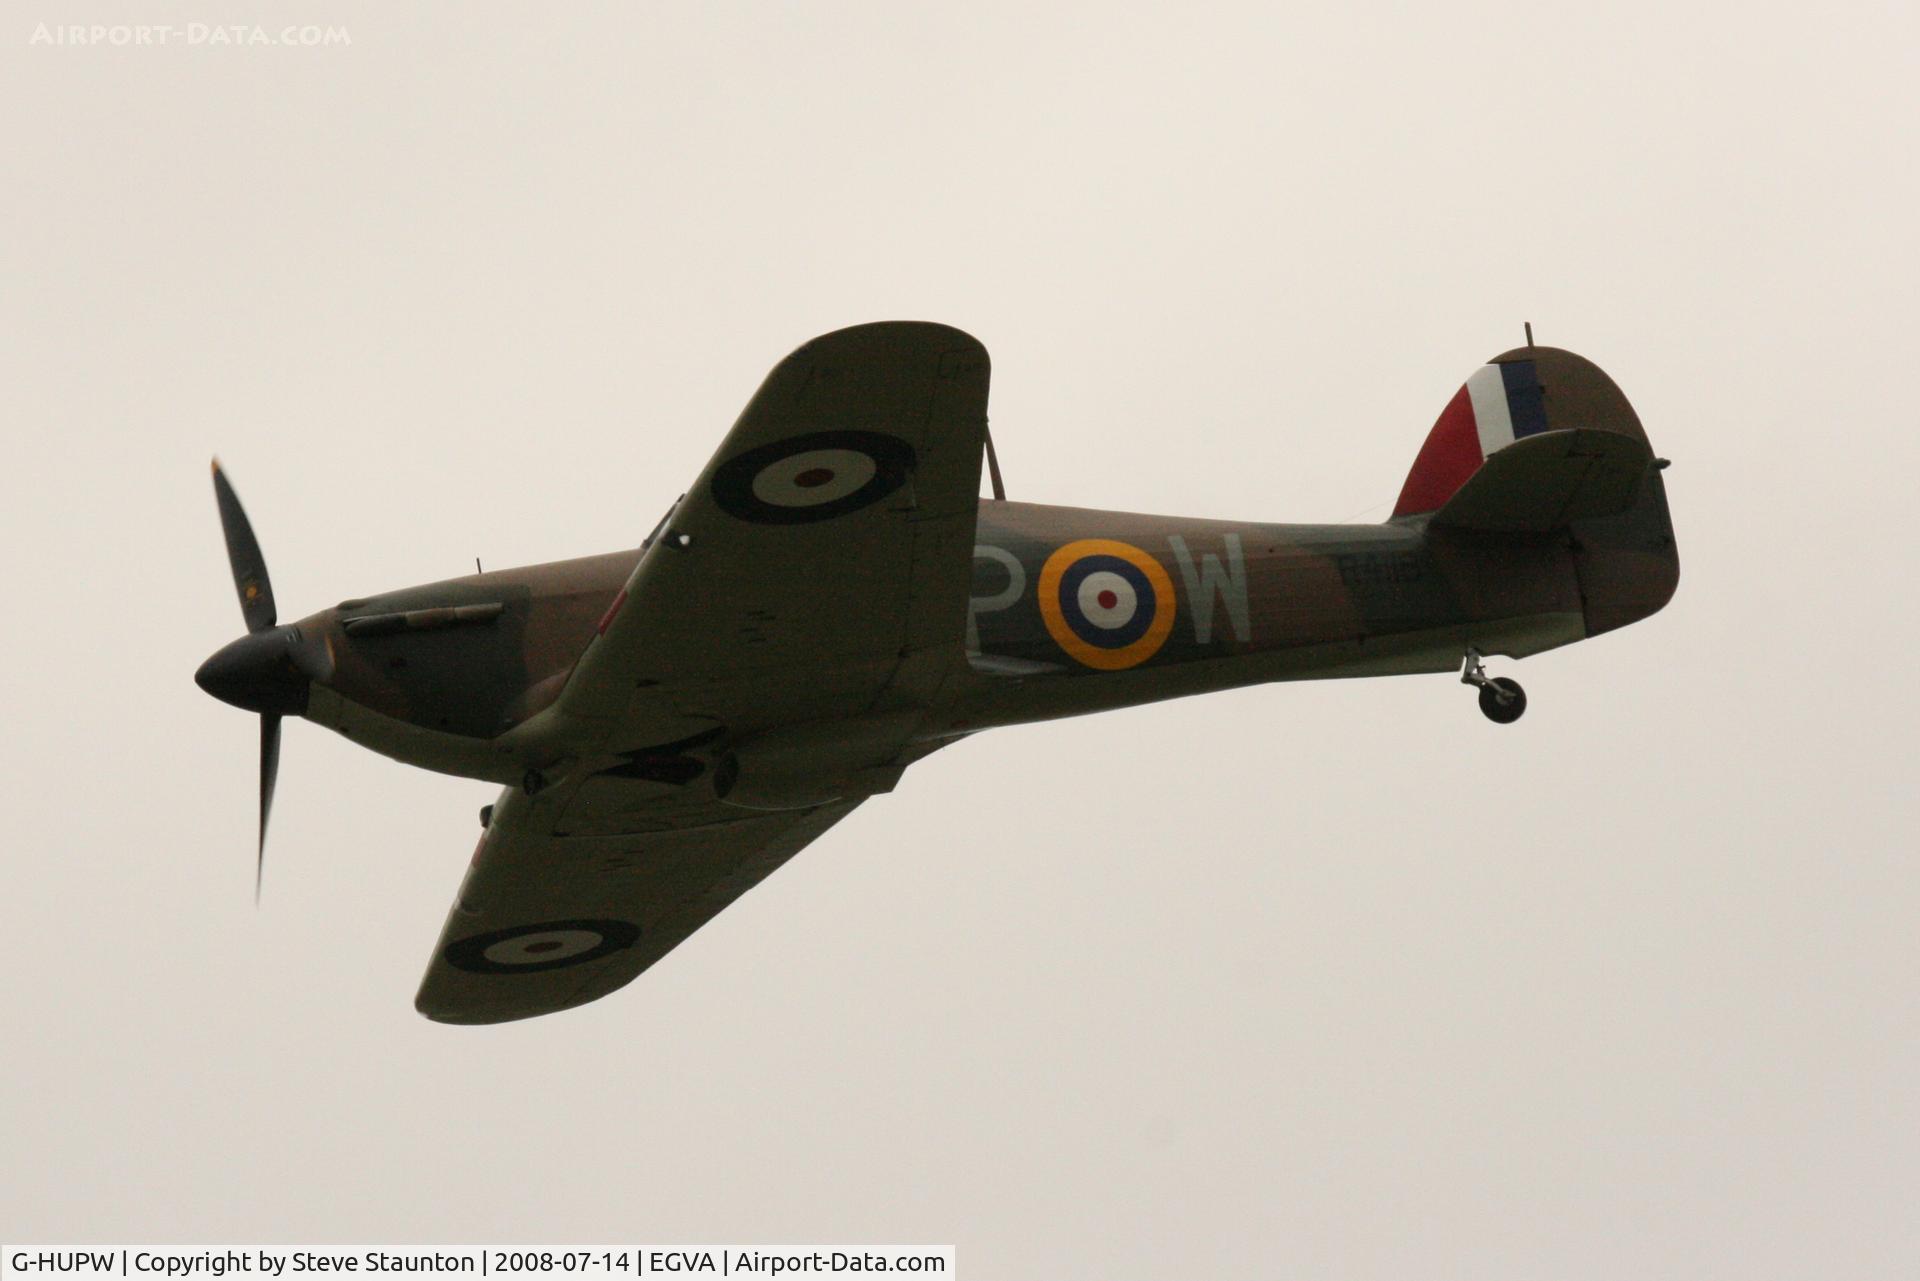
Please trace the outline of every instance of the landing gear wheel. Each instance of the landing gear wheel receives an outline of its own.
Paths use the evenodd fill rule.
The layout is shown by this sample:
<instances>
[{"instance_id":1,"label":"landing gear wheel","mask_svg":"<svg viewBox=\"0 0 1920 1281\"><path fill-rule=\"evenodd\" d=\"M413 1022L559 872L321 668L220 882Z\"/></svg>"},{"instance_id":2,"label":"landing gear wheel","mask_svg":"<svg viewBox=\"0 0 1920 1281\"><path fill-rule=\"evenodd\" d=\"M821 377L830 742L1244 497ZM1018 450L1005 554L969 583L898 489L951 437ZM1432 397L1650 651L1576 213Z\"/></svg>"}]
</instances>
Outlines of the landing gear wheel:
<instances>
[{"instance_id":1,"label":"landing gear wheel","mask_svg":"<svg viewBox=\"0 0 1920 1281\"><path fill-rule=\"evenodd\" d=\"M1493 678L1479 688L1479 708L1489 720L1499 724L1509 724L1519 719L1526 709L1527 701L1523 688L1511 678L1499 677Z\"/></svg>"}]
</instances>

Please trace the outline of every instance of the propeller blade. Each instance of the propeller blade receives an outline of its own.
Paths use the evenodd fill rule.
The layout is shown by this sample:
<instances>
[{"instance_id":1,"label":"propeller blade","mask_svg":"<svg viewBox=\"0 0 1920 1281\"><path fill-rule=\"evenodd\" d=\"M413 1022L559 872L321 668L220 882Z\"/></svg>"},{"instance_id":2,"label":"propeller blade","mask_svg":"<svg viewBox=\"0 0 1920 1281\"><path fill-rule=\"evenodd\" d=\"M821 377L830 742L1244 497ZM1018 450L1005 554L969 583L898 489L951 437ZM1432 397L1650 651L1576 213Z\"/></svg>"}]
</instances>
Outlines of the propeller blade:
<instances>
[{"instance_id":1,"label":"propeller blade","mask_svg":"<svg viewBox=\"0 0 1920 1281\"><path fill-rule=\"evenodd\" d=\"M259 901L264 865L264 844L277 775L280 746L281 716L272 714L261 716L260 793L259 830L256 870L256 905Z\"/></svg>"},{"instance_id":2,"label":"propeller blade","mask_svg":"<svg viewBox=\"0 0 1920 1281\"><path fill-rule=\"evenodd\" d=\"M276 607L264 560L250 523L234 490L216 459L212 462L212 476L231 569L248 632L258 632L272 627L277 620Z\"/></svg>"}]
</instances>

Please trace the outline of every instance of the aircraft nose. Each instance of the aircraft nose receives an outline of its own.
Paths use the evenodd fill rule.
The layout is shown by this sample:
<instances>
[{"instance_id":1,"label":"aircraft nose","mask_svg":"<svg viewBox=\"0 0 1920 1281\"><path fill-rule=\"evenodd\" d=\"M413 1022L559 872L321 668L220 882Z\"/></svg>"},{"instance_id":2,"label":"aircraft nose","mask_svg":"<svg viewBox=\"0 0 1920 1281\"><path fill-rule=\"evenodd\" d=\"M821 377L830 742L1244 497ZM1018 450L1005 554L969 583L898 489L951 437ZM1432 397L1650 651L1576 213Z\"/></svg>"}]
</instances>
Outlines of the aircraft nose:
<instances>
[{"instance_id":1,"label":"aircraft nose","mask_svg":"<svg viewBox=\"0 0 1920 1281\"><path fill-rule=\"evenodd\" d=\"M195 673L195 682L207 693L238 708L263 714L300 715L307 709L311 681L300 660L301 637L296 627L268 628L239 638L216 652Z\"/></svg>"}]
</instances>

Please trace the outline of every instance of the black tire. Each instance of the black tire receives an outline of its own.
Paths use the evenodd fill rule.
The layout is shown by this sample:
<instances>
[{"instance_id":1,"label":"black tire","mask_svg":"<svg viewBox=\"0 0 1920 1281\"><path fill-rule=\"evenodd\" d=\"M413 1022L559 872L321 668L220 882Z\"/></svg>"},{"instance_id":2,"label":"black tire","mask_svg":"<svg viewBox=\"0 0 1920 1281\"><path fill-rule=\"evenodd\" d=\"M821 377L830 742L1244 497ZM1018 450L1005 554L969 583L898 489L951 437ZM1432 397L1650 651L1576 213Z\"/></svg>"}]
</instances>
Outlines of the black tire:
<instances>
[{"instance_id":1,"label":"black tire","mask_svg":"<svg viewBox=\"0 0 1920 1281\"><path fill-rule=\"evenodd\" d=\"M1527 703L1525 692L1519 684L1510 678L1499 677L1492 679L1490 686L1484 686L1480 689L1479 700L1480 709L1488 719L1498 724L1509 724L1519 719L1524 713Z\"/></svg>"}]
</instances>

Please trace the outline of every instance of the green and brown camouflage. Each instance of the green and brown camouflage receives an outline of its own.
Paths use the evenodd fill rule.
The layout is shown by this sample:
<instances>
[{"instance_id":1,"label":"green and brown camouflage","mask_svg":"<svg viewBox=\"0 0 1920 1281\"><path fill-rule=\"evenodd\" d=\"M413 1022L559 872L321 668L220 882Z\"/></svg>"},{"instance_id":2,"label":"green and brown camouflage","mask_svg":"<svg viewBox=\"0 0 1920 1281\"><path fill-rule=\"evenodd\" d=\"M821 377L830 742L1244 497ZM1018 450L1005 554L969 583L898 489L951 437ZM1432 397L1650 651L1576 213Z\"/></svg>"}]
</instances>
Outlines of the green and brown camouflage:
<instances>
[{"instance_id":1,"label":"green and brown camouflage","mask_svg":"<svg viewBox=\"0 0 1920 1281\"><path fill-rule=\"evenodd\" d=\"M1460 389L1429 433L1391 519L1379 524L1283 524L1100 511L977 498L986 401L987 355L971 338L938 325L866 325L817 340L778 366L706 471L637 550L469 576L345 602L284 628L257 627L201 669L208 691L268 716L294 712L412 765L508 784L506 811L550 842L712 831L756 811L820 816L757 833L782 858L927 752L984 728L1068 716L1265 682L1456 671L1474 654L1519 658L1600 634L1655 613L1674 594L1679 568L1661 471L1629 402L1597 366L1565 350L1528 346L1496 356ZM477 937L456 912L421 1008L455 1022L522 1016L600 995L583 987L506 999L474 978L492 963L463 964ZM706 917L697 914L661 948L606 972L617 987ZM659 928L637 907L601 935ZM234 564L259 559L242 516ZM562 779L566 800L539 796Z\"/></svg>"},{"instance_id":2,"label":"green and brown camouflage","mask_svg":"<svg viewBox=\"0 0 1920 1281\"><path fill-rule=\"evenodd\" d=\"M929 727L931 738L1271 681L1455 671L1466 648L1519 658L1625 625L1658 610L1673 594L1678 564L1660 471L1649 466L1628 508L1536 532L1495 532L1450 526L1425 512L1377 524L1279 524L1158 516L980 499L966 625L967 676L947 691L947 715ZM314 688L306 716L427 768L508 782L536 764L487 747L552 702L642 553L637 550L469 576L345 602L294 624L305 637L321 639L334 665L330 679ZM1118 666L1091 666L1096 647L1064 645L1044 615L1039 587L1049 559L1077 544L1114 543L1159 571L1166 598L1149 602L1169 616L1164 637L1151 653ZM1494 359L1538 361L1551 421L1646 438L1626 400L1595 365L1555 348L1521 348ZM788 698L776 684L732 733L746 736L813 711L803 690ZM671 688L675 673L662 669L653 678ZM833 617L804 620L830 633Z\"/></svg>"}]
</instances>

